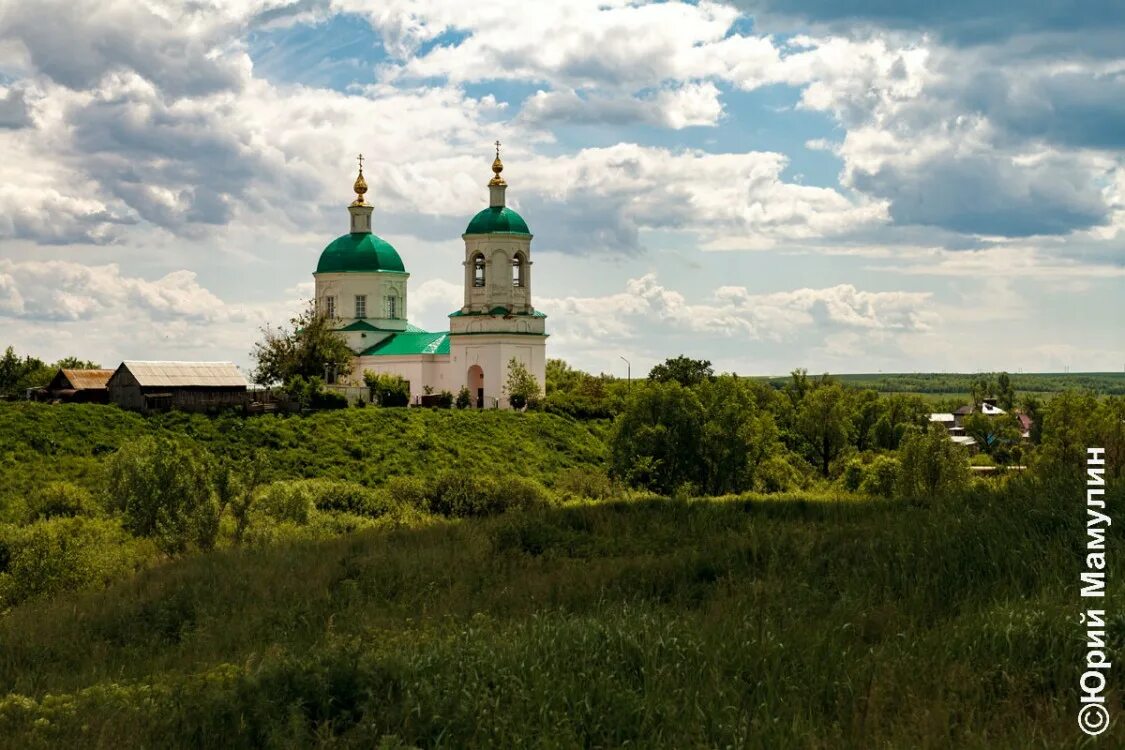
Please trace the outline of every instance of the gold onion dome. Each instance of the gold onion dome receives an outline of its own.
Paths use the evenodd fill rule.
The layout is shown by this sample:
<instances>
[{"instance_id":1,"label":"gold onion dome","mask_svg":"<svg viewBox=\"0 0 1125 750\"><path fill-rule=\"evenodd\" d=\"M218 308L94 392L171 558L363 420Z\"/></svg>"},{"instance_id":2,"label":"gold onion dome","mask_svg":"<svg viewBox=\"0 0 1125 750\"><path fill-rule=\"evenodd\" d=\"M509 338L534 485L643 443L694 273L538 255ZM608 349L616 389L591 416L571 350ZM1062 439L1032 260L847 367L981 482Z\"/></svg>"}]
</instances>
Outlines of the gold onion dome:
<instances>
[{"instance_id":1,"label":"gold onion dome","mask_svg":"<svg viewBox=\"0 0 1125 750\"><path fill-rule=\"evenodd\" d=\"M506 185L505 181L500 175L503 170L503 165L501 160L499 151L500 147L500 143L498 140L495 144L496 148L496 156L492 165L493 177L488 184L491 186Z\"/></svg>"},{"instance_id":2,"label":"gold onion dome","mask_svg":"<svg viewBox=\"0 0 1125 750\"><path fill-rule=\"evenodd\" d=\"M359 164L359 170L358 175L354 183L353 188L356 194L356 198L353 205L363 205L365 202L364 195L367 191L368 187L363 175L362 166L363 158L360 154L358 158Z\"/></svg>"}]
</instances>

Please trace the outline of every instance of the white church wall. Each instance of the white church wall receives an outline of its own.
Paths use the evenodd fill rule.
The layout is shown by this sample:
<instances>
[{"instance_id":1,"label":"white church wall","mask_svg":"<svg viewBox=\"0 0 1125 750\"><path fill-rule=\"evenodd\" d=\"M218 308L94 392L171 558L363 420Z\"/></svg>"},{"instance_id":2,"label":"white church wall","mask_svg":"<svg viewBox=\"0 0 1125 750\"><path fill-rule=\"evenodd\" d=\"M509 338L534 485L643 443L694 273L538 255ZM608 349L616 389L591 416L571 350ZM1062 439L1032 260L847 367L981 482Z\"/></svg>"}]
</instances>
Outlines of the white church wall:
<instances>
[{"instance_id":1,"label":"white church wall","mask_svg":"<svg viewBox=\"0 0 1125 750\"><path fill-rule=\"evenodd\" d=\"M409 274L393 272L314 273L316 299L319 310L325 311L327 307L326 297L335 296L335 317L346 323L356 320L356 295L363 295L366 299L366 320L374 326L390 330L405 330L407 323L407 299ZM386 298L393 292L397 298L397 317L393 319L385 318Z\"/></svg>"}]
</instances>

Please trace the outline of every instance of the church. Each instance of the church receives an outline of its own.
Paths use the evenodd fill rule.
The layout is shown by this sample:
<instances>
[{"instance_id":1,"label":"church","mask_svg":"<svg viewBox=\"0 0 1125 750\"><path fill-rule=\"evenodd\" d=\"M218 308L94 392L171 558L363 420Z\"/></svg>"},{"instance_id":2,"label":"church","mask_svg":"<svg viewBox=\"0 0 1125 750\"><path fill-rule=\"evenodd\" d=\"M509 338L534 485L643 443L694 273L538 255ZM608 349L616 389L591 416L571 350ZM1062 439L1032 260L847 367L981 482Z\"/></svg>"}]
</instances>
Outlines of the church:
<instances>
[{"instance_id":1,"label":"church","mask_svg":"<svg viewBox=\"0 0 1125 750\"><path fill-rule=\"evenodd\" d=\"M545 382L546 354L545 316L532 305L531 231L522 217L506 205L506 184L498 142L489 185L489 206L472 217L464 231L463 306L449 314L449 331L429 332L408 323L408 273L396 249L372 232L373 206L364 200L368 188L363 174L362 157L354 187L356 197L349 207L350 232L332 241L322 252L314 275L316 308L333 320L355 355L345 384L360 386L367 371L400 375L409 383L412 404L425 393L457 392L467 386L476 408L509 408L506 390L509 362L514 358L524 365L543 389Z\"/></svg>"}]
</instances>

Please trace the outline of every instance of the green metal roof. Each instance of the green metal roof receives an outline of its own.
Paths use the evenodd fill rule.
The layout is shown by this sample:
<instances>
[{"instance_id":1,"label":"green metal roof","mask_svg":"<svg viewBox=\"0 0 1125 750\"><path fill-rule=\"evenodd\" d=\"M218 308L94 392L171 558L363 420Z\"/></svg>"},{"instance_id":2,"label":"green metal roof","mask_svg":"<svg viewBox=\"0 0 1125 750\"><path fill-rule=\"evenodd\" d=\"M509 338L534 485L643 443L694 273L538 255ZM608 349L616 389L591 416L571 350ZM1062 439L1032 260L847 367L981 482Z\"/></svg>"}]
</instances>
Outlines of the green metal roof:
<instances>
[{"instance_id":1,"label":"green metal roof","mask_svg":"<svg viewBox=\"0 0 1125 750\"><path fill-rule=\"evenodd\" d=\"M367 233L351 233L337 238L325 248L320 257L316 273L357 272L393 272L404 273L405 269L399 254L389 243L373 234Z\"/></svg>"},{"instance_id":2,"label":"green metal roof","mask_svg":"<svg viewBox=\"0 0 1125 750\"><path fill-rule=\"evenodd\" d=\"M352 332L361 331L366 332L379 331L380 329L364 320L356 320L346 326L336 329L339 332Z\"/></svg>"},{"instance_id":3,"label":"green metal roof","mask_svg":"<svg viewBox=\"0 0 1125 750\"><path fill-rule=\"evenodd\" d=\"M416 355L448 355L450 351L449 332L411 332L409 333L398 333L384 340L361 352L359 356L393 356Z\"/></svg>"},{"instance_id":4,"label":"green metal roof","mask_svg":"<svg viewBox=\"0 0 1125 750\"><path fill-rule=\"evenodd\" d=\"M546 318L546 314L536 310L529 313L509 313L506 308L501 307L497 307L488 312L477 312L475 311L466 313L459 310L452 312L446 317L452 317L492 315L499 315L519 317Z\"/></svg>"},{"instance_id":5,"label":"green metal roof","mask_svg":"<svg viewBox=\"0 0 1125 750\"><path fill-rule=\"evenodd\" d=\"M506 207L498 206L484 209L474 216L464 234L486 234L493 233L530 235L530 231L524 219L516 212Z\"/></svg>"}]
</instances>

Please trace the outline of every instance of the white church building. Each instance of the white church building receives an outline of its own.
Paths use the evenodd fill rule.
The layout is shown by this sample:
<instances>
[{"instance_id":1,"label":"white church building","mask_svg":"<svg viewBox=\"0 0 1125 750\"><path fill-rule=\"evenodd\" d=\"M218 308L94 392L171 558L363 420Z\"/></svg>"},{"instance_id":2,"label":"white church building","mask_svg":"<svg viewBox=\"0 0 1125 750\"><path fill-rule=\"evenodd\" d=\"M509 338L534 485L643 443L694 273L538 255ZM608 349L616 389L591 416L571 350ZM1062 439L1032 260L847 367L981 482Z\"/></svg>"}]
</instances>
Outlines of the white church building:
<instances>
[{"instance_id":1,"label":"white church building","mask_svg":"<svg viewBox=\"0 0 1125 750\"><path fill-rule=\"evenodd\" d=\"M449 331L428 332L408 323L408 273L396 249L372 232L373 207L364 200L367 187L361 165L354 187L356 198L350 206L350 232L332 241L321 253L314 277L317 309L338 322L337 328L355 354L347 383L362 386L364 371L398 374L409 382L412 403L430 388L434 394L468 388L476 408L509 408L505 387L511 358L523 362L543 390L545 381L546 351L545 315L533 309L531 291L531 233L522 216L506 206L506 185L498 144L489 187L489 206L472 217L464 233L463 306L449 314Z\"/></svg>"}]
</instances>

